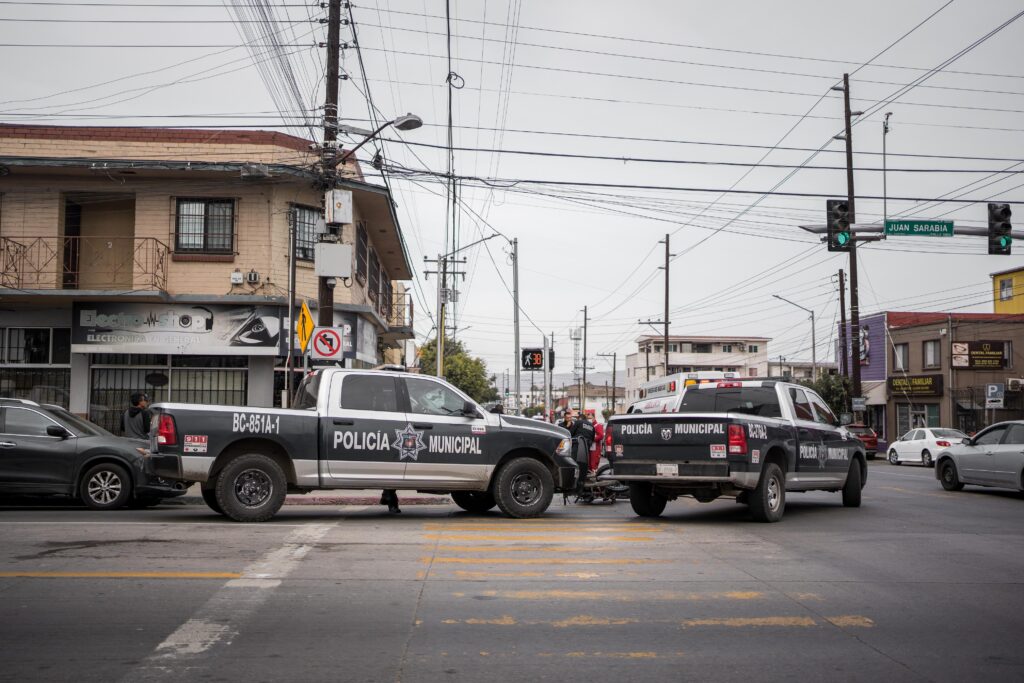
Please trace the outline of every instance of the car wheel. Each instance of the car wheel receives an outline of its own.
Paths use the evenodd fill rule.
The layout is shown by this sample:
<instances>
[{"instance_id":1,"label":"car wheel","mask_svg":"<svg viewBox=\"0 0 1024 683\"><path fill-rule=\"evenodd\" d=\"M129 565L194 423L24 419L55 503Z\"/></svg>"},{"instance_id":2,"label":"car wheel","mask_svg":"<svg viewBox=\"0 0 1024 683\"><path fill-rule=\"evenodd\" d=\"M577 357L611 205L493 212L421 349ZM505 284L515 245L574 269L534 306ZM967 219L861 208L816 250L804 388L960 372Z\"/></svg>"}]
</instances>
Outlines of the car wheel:
<instances>
[{"instance_id":1,"label":"car wheel","mask_svg":"<svg viewBox=\"0 0 1024 683\"><path fill-rule=\"evenodd\" d=\"M960 482L955 464L952 460L946 460L943 464L940 470L940 481L943 488L948 491L958 491L963 489L964 484Z\"/></svg>"},{"instance_id":2,"label":"car wheel","mask_svg":"<svg viewBox=\"0 0 1024 683\"><path fill-rule=\"evenodd\" d=\"M217 501L216 492L213 487L204 487L201 488L201 494L204 501L211 509L219 514L224 514L224 512L220 505Z\"/></svg>"},{"instance_id":3,"label":"car wheel","mask_svg":"<svg viewBox=\"0 0 1024 683\"><path fill-rule=\"evenodd\" d=\"M851 464L849 472L842 490L842 502L845 507L860 507L861 503L863 483L862 482L862 474L859 462L855 459Z\"/></svg>"},{"instance_id":4,"label":"car wheel","mask_svg":"<svg viewBox=\"0 0 1024 683\"><path fill-rule=\"evenodd\" d=\"M131 499L132 491L132 484L128 472L123 466L113 463L104 463L91 467L82 477L79 489L81 499L87 507L98 510L110 510L122 507Z\"/></svg>"},{"instance_id":5,"label":"car wheel","mask_svg":"<svg viewBox=\"0 0 1024 683\"><path fill-rule=\"evenodd\" d=\"M933 466L933 462L931 454L927 449L922 452L921 461L923 466L929 468Z\"/></svg>"},{"instance_id":6,"label":"car wheel","mask_svg":"<svg viewBox=\"0 0 1024 683\"><path fill-rule=\"evenodd\" d=\"M629 497L632 508L637 515L643 517L649 517L653 518L661 515L667 504L667 499L653 492L653 488L650 483L644 482L629 482Z\"/></svg>"},{"instance_id":7,"label":"car wheel","mask_svg":"<svg viewBox=\"0 0 1024 683\"><path fill-rule=\"evenodd\" d=\"M483 513L489 511L496 505L496 501L493 495L488 491L476 492L478 491L457 491L450 494L456 505L468 512L475 513Z\"/></svg>"},{"instance_id":8,"label":"car wheel","mask_svg":"<svg viewBox=\"0 0 1024 683\"><path fill-rule=\"evenodd\" d=\"M286 478L281 468L273 459L261 454L245 454L232 459L218 474L214 488L217 502L226 516L238 522L261 522L272 518L283 504L286 493Z\"/></svg>"},{"instance_id":9,"label":"car wheel","mask_svg":"<svg viewBox=\"0 0 1024 683\"><path fill-rule=\"evenodd\" d=\"M757 486L750 494L748 502L752 515L756 521L765 522L776 522L782 519L785 506L785 479L780 467L773 462L765 465Z\"/></svg>"},{"instance_id":10,"label":"car wheel","mask_svg":"<svg viewBox=\"0 0 1024 683\"><path fill-rule=\"evenodd\" d=\"M888 460L890 464L895 465L899 464L898 456L897 452L893 449L891 449L888 454Z\"/></svg>"},{"instance_id":11,"label":"car wheel","mask_svg":"<svg viewBox=\"0 0 1024 683\"><path fill-rule=\"evenodd\" d=\"M498 473L494 486L494 497L499 507L506 515L516 518L536 517L546 511L553 497L554 485L551 473L544 464L532 458L520 457L512 460L505 464Z\"/></svg>"}]
</instances>

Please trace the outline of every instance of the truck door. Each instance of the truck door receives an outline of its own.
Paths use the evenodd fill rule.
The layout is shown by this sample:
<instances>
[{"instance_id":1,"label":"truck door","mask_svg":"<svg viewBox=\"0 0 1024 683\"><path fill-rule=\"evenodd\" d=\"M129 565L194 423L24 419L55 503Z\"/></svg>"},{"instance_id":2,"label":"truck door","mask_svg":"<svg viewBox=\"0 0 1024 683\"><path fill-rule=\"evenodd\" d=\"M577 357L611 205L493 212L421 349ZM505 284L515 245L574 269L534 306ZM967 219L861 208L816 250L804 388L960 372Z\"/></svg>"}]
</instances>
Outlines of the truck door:
<instances>
[{"instance_id":1,"label":"truck door","mask_svg":"<svg viewBox=\"0 0 1024 683\"><path fill-rule=\"evenodd\" d=\"M340 373L337 379L341 380L340 390L333 386L328 394L329 406L320 417L321 469L325 485L344 486L360 485L370 488L400 488L404 480L405 462L401 454L407 451L402 434L407 424L405 411L400 411L398 381L393 375L378 373Z\"/></svg>"},{"instance_id":2,"label":"truck door","mask_svg":"<svg viewBox=\"0 0 1024 683\"><path fill-rule=\"evenodd\" d=\"M789 386L788 391L793 410L794 423L797 430L798 445L797 470L815 476L824 472L825 464L826 448L820 426L816 421L814 413L806 393L803 389Z\"/></svg>"},{"instance_id":3,"label":"truck door","mask_svg":"<svg viewBox=\"0 0 1024 683\"><path fill-rule=\"evenodd\" d=\"M499 454L495 453L494 443L500 436L498 418L477 409L476 415L464 415L463 410L467 399L442 382L431 378L410 376L402 379L407 392L408 404L409 428L418 435L425 447L410 455L406 461L406 481L424 487L438 486L471 489L485 489L491 472Z\"/></svg>"},{"instance_id":4,"label":"truck door","mask_svg":"<svg viewBox=\"0 0 1024 683\"><path fill-rule=\"evenodd\" d=\"M821 397L807 389L806 394L814 409L815 417L825 450L825 471L832 474L838 482L844 482L852 458L857 446L852 437L848 439L844 437L839 427L840 422Z\"/></svg>"}]
</instances>

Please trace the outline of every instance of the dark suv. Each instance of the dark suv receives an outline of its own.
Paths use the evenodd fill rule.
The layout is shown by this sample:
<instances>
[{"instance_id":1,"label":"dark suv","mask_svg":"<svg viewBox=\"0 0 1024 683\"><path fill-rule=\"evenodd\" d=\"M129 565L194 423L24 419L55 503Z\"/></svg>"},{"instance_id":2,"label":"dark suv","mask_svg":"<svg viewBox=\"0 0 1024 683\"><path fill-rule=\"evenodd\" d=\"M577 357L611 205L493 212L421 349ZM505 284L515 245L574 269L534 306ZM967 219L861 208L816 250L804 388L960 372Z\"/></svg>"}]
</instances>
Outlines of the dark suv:
<instances>
[{"instance_id":1,"label":"dark suv","mask_svg":"<svg viewBox=\"0 0 1024 683\"><path fill-rule=\"evenodd\" d=\"M187 488L186 482L171 482L147 474L145 468L147 457L146 442L116 436L59 406L18 399L0 398L0 494L61 494L80 499L89 508L107 510L131 504L141 507L158 504L162 499L183 495Z\"/></svg>"}]
</instances>

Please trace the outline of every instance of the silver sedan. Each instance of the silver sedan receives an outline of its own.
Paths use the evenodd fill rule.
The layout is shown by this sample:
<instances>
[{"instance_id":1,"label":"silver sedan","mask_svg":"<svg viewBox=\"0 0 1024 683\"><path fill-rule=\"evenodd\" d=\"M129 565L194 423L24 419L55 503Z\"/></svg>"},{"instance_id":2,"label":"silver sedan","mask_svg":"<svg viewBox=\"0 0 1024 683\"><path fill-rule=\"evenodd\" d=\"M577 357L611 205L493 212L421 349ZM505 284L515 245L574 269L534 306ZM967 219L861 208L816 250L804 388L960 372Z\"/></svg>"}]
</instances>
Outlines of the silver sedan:
<instances>
[{"instance_id":1,"label":"silver sedan","mask_svg":"<svg viewBox=\"0 0 1024 683\"><path fill-rule=\"evenodd\" d=\"M1024 420L995 424L971 438L965 438L939 453L936 462L936 475L944 489L951 491L961 490L967 484L1024 490Z\"/></svg>"}]
</instances>

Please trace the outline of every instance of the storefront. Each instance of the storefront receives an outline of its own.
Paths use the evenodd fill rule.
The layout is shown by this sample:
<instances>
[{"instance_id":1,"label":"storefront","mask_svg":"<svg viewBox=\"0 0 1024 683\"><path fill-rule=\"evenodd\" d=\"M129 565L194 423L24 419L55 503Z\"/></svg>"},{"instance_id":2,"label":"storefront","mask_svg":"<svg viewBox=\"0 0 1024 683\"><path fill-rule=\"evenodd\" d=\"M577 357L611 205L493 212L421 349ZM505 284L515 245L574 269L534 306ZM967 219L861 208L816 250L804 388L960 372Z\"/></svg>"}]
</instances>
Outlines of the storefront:
<instances>
[{"instance_id":1,"label":"storefront","mask_svg":"<svg viewBox=\"0 0 1024 683\"><path fill-rule=\"evenodd\" d=\"M928 375L902 375L890 377L888 383L893 413L890 423L895 425L896 430L889 440L897 439L911 429L918 428L943 426L941 416L941 407L944 390L943 374L930 374Z\"/></svg>"}]
</instances>

